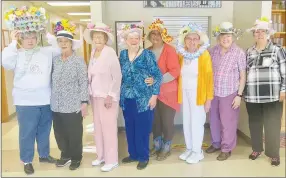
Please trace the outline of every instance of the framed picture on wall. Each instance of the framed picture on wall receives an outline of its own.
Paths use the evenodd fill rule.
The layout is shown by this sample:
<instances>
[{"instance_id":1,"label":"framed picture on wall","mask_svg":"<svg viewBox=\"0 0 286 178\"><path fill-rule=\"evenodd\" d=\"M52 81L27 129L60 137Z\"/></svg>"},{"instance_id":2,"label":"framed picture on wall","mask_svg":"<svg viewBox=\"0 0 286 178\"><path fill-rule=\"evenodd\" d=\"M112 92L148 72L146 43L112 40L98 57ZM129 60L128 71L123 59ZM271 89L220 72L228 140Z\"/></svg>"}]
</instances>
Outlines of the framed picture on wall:
<instances>
[{"instance_id":1,"label":"framed picture on wall","mask_svg":"<svg viewBox=\"0 0 286 178\"><path fill-rule=\"evenodd\" d=\"M115 21L115 33L116 37L115 35L116 41L116 51L118 56L120 55L120 51L126 48L126 47L122 41L120 41L120 39L117 35L119 30L122 25L126 24L130 24L130 25L139 23L142 21ZM144 47L144 40L141 40L141 43L140 45L143 49ZM143 35L144 33L144 28L143 30Z\"/></svg>"}]
</instances>

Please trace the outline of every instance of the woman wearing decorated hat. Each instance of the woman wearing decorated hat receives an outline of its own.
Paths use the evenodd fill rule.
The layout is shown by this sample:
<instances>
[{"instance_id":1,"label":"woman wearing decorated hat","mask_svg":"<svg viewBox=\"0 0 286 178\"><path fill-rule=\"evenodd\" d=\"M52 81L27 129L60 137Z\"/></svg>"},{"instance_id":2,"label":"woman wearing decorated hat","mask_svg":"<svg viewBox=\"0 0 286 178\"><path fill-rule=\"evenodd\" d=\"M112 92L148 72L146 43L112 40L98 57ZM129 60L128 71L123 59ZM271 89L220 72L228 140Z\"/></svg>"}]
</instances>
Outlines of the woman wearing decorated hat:
<instances>
[{"instance_id":1,"label":"woman wearing decorated hat","mask_svg":"<svg viewBox=\"0 0 286 178\"><path fill-rule=\"evenodd\" d=\"M183 125L186 148L185 152L180 155L179 158L191 164L197 163L204 158L202 147L204 132L204 126L206 119L206 114L210 109L211 101L213 98L213 75L211 58L209 52L205 49L209 44L209 40L207 36L200 25L192 23L189 23L180 30L179 35L178 43L177 47L180 52L179 58L181 66L181 75L179 79L179 84L178 97L179 103L183 103Z\"/></svg>"},{"instance_id":2,"label":"woman wearing decorated hat","mask_svg":"<svg viewBox=\"0 0 286 178\"><path fill-rule=\"evenodd\" d=\"M118 33L119 38L127 45L127 49L120 51L120 62L122 73L122 79L120 101L120 105L123 111L123 115L125 120L125 124L129 156L123 159L121 163L128 163L138 161L137 169L144 169L148 165L149 159L149 137L152 130L152 126L154 114L153 109L155 108L157 100L157 95L159 94L162 76L157 64L155 55L149 50L141 48L140 44L143 33L143 24L134 24L132 25L124 24ZM154 80L152 86L148 85L145 80L151 76Z\"/></svg>"},{"instance_id":3,"label":"woman wearing decorated hat","mask_svg":"<svg viewBox=\"0 0 286 178\"><path fill-rule=\"evenodd\" d=\"M94 166L98 166L104 163L105 165L100 169L103 171L110 171L118 166L118 149L117 126L117 120L119 108L120 90L122 76L119 61L115 51L109 46L113 44L114 38L109 27L102 23L97 23L93 24L88 24L87 28L84 32L84 38L87 43L95 45L92 51L88 69L89 92L92 102L94 126L96 126L94 134L97 153L97 159L91 163Z\"/></svg>"},{"instance_id":4,"label":"woman wearing decorated hat","mask_svg":"<svg viewBox=\"0 0 286 178\"><path fill-rule=\"evenodd\" d=\"M82 147L83 125L82 126L83 119L87 114L87 106L89 98L88 91L88 85L87 68L84 59L81 57L77 56L75 50L82 46L82 41L74 39L76 26L67 20L60 20L56 25L54 30L57 40L52 42L57 42L58 47L61 49L61 54L53 58L52 84L51 107L53 114L53 124L56 141L61 152L61 157L56 164L58 167L62 167L70 163L69 170L75 170L80 166L82 158Z\"/></svg>"},{"instance_id":5,"label":"woman wearing decorated hat","mask_svg":"<svg viewBox=\"0 0 286 178\"><path fill-rule=\"evenodd\" d=\"M246 78L246 57L244 51L236 45L233 38L241 36L241 30L233 28L232 22L222 22L213 33L218 40L218 44L209 50L212 58L214 77L214 98L212 101L210 113L210 124L212 144L206 151L206 153L213 153L220 150L222 151L216 159L220 161L226 160L231 155L231 151L235 148L237 139L237 130L239 115L239 109Z\"/></svg>"},{"instance_id":6,"label":"woman wearing decorated hat","mask_svg":"<svg viewBox=\"0 0 286 178\"><path fill-rule=\"evenodd\" d=\"M254 26L247 31L252 32L256 43L251 47L247 49L247 77L245 91L245 96L246 106L249 117L249 125L253 152L249 156L250 159L254 160L258 158L264 150L263 147L263 131L264 129L265 141L265 155L271 158L271 165L276 166L280 165L280 157L279 153L280 143L281 118L283 109L283 101L285 101L286 83L286 56L285 51L282 47L272 43L270 40L270 36L274 34L271 21L266 18L256 19Z\"/></svg>"},{"instance_id":7,"label":"woman wearing decorated hat","mask_svg":"<svg viewBox=\"0 0 286 178\"><path fill-rule=\"evenodd\" d=\"M13 101L16 108L18 124L19 124L19 136L20 158L24 165L24 170L26 174L31 174L35 172L32 165L34 154L35 139L37 141L37 145L40 163L41 162L55 163L56 160L50 156L50 152L49 139L52 122L52 113L50 109L51 81L52 57L59 54L58 49L51 47L39 47L41 36L46 34L46 25L47 21L46 16L45 9L41 8L24 6L20 8L13 7L4 14L7 25L11 32L11 36L12 42L2 52L2 64L5 69L14 71ZM19 43L20 49L16 48Z\"/></svg>"},{"instance_id":8,"label":"woman wearing decorated hat","mask_svg":"<svg viewBox=\"0 0 286 178\"><path fill-rule=\"evenodd\" d=\"M167 43L172 41L173 39L168 33L163 23L160 19L156 19L149 27L150 31L147 38L152 44L152 46L148 48L155 54L156 60L163 76L163 79L159 94L154 116L153 126L152 131L153 129L154 146L150 153L150 156L157 156L156 160L163 160L167 158L170 154L171 149L171 145L174 133L174 118L177 110L179 110L180 106L178 102L178 86L177 79L180 74L180 67L179 63L178 56L175 49Z\"/></svg>"}]
</instances>

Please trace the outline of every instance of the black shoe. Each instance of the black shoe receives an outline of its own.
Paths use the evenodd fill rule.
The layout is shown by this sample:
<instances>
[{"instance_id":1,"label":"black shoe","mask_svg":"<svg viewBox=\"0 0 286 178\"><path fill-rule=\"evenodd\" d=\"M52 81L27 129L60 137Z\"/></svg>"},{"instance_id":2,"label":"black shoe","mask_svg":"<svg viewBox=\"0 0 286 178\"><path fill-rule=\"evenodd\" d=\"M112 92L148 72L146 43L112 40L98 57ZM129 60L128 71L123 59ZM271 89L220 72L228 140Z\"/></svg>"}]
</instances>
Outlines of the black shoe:
<instances>
[{"instance_id":1,"label":"black shoe","mask_svg":"<svg viewBox=\"0 0 286 178\"><path fill-rule=\"evenodd\" d=\"M258 158L261 154L261 152L257 152L253 151L249 156L249 159L254 160Z\"/></svg>"},{"instance_id":2,"label":"black shoe","mask_svg":"<svg viewBox=\"0 0 286 178\"><path fill-rule=\"evenodd\" d=\"M204 151L207 153L213 153L220 150L220 148L216 148L212 145Z\"/></svg>"},{"instance_id":3,"label":"black shoe","mask_svg":"<svg viewBox=\"0 0 286 178\"><path fill-rule=\"evenodd\" d=\"M69 167L70 170L76 170L78 167L79 169L79 167L81 163L81 161L72 160L71 163L71 165Z\"/></svg>"},{"instance_id":4,"label":"black shoe","mask_svg":"<svg viewBox=\"0 0 286 178\"><path fill-rule=\"evenodd\" d=\"M54 158L50 156L46 157L48 158L39 158L39 162L44 163L52 163L53 164L57 162L58 161Z\"/></svg>"},{"instance_id":5,"label":"black shoe","mask_svg":"<svg viewBox=\"0 0 286 178\"><path fill-rule=\"evenodd\" d=\"M71 159L67 158L62 158L56 161L56 166L59 167L63 167L70 163L71 163Z\"/></svg>"},{"instance_id":6,"label":"black shoe","mask_svg":"<svg viewBox=\"0 0 286 178\"><path fill-rule=\"evenodd\" d=\"M147 166L149 162L149 160L147 161L139 162L137 166L137 169L140 170L145 169Z\"/></svg>"},{"instance_id":7,"label":"black shoe","mask_svg":"<svg viewBox=\"0 0 286 178\"><path fill-rule=\"evenodd\" d=\"M278 158L271 158L271 165L274 166L279 166L280 164L280 159Z\"/></svg>"},{"instance_id":8,"label":"black shoe","mask_svg":"<svg viewBox=\"0 0 286 178\"><path fill-rule=\"evenodd\" d=\"M34 169L32 165L32 163L27 163L29 164L24 165L24 172L29 175L29 174L33 174L34 173Z\"/></svg>"},{"instance_id":9,"label":"black shoe","mask_svg":"<svg viewBox=\"0 0 286 178\"><path fill-rule=\"evenodd\" d=\"M125 164L128 163L136 162L136 160L129 158L131 157L127 157L123 159L122 162L123 163Z\"/></svg>"}]
</instances>

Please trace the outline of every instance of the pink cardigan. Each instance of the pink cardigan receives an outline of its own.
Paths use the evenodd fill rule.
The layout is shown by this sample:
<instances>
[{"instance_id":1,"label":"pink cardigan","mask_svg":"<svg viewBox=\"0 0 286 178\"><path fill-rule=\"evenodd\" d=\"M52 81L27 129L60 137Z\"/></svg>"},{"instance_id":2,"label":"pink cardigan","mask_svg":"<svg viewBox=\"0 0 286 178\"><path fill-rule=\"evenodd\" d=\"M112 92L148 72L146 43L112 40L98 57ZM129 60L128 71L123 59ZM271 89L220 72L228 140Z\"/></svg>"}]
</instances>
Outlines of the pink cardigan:
<instances>
[{"instance_id":1,"label":"pink cardigan","mask_svg":"<svg viewBox=\"0 0 286 178\"><path fill-rule=\"evenodd\" d=\"M110 96L112 96L114 101L119 101L120 95L120 90L122 75L118 57L117 57L116 53L112 48L108 46L104 46L100 55L96 60L93 59L95 51L96 50L92 50L91 57L88 68L89 92L89 94L93 97L100 97L105 98L109 95Z\"/></svg>"}]
</instances>

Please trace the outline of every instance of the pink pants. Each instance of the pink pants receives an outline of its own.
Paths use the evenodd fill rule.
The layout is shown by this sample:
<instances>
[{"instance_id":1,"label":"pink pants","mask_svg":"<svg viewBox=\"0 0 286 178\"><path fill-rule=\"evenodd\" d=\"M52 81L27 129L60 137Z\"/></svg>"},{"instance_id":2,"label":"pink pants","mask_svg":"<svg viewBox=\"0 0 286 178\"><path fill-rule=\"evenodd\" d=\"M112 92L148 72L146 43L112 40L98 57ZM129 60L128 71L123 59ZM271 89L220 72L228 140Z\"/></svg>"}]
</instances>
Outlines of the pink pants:
<instances>
[{"instance_id":1,"label":"pink pants","mask_svg":"<svg viewBox=\"0 0 286 178\"><path fill-rule=\"evenodd\" d=\"M104 107L104 98L97 97L93 97L92 100L93 117L94 121L94 126L95 132L94 136L95 140L98 159L99 160L104 160L106 165L107 164L111 164L118 163L118 147L117 126L117 121L119 106L119 102L113 102L112 107L108 109Z\"/></svg>"}]
</instances>

